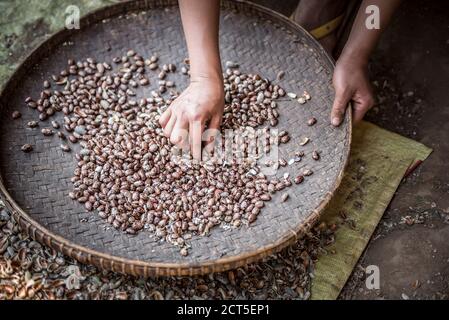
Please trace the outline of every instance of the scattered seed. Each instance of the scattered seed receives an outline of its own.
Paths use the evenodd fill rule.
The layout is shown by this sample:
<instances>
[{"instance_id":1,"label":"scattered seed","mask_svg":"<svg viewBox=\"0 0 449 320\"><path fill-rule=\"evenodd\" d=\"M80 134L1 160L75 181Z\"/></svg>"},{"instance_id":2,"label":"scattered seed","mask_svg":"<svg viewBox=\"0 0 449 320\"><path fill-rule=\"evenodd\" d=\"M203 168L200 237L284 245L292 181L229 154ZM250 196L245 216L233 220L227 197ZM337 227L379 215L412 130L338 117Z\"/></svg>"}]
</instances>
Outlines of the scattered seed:
<instances>
[{"instance_id":1,"label":"scattered seed","mask_svg":"<svg viewBox=\"0 0 449 320\"><path fill-rule=\"evenodd\" d=\"M225 65L227 69L228 68L238 68L239 66L238 64L232 61L226 61Z\"/></svg>"},{"instance_id":2,"label":"scattered seed","mask_svg":"<svg viewBox=\"0 0 449 320\"><path fill-rule=\"evenodd\" d=\"M70 146L66 144L61 144L60 146L63 151L66 152L70 152L71 150Z\"/></svg>"},{"instance_id":3,"label":"scattered seed","mask_svg":"<svg viewBox=\"0 0 449 320\"><path fill-rule=\"evenodd\" d=\"M36 121L29 121L27 124L28 127L33 128L37 127L38 126L38 122Z\"/></svg>"},{"instance_id":4,"label":"scattered seed","mask_svg":"<svg viewBox=\"0 0 449 320\"><path fill-rule=\"evenodd\" d=\"M306 100L310 100L311 98L310 94L306 91L304 91L303 96Z\"/></svg>"},{"instance_id":5,"label":"scattered seed","mask_svg":"<svg viewBox=\"0 0 449 320\"><path fill-rule=\"evenodd\" d=\"M24 144L21 148L22 151L26 153L32 151L33 149L32 145L30 144Z\"/></svg>"},{"instance_id":6,"label":"scattered seed","mask_svg":"<svg viewBox=\"0 0 449 320\"><path fill-rule=\"evenodd\" d=\"M54 132L53 131L51 128L43 128L41 131L41 133L45 136L49 136L53 135Z\"/></svg>"},{"instance_id":7,"label":"scattered seed","mask_svg":"<svg viewBox=\"0 0 449 320\"><path fill-rule=\"evenodd\" d=\"M152 63L156 63L158 60L158 56L154 55L150 57L150 62Z\"/></svg>"},{"instance_id":8,"label":"scattered seed","mask_svg":"<svg viewBox=\"0 0 449 320\"><path fill-rule=\"evenodd\" d=\"M149 80L147 78L143 78L139 80L139 84L142 86L145 86L149 84Z\"/></svg>"},{"instance_id":9,"label":"scattered seed","mask_svg":"<svg viewBox=\"0 0 449 320\"><path fill-rule=\"evenodd\" d=\"M55 120L54 119L51 123L53 128L55 129L59 129L60 127L59 123Z\"/></svg>"},{"instance_id":10,"label":"scattered seed","mask_svg":"<svg viewBox=\"0 0 449 320\"><path fill-rule=\"evenodd\" d=\"M168 67L169 71L173 73L174 72L176 71L176 65L171 63L168 65Z\"/></svg>"},{"instance_id":11,"label":"scattered seed","mask_svg":"<svg viewBox=\"0 0 449 320\"><path fill-rule=\"evenodd\" d=\"M303 172L304 177L305 176L309 176L313 174L313 171L309 169L305 169Z\"/></svg>"},{"instance_id":12,"label":"scattered seed","mask_svg":"<svg viewBox=\"0 0 449 320\"><path fill-rule=\"evenodd\" d=\"M311 118L307 121L307 125L310 126L312 126L316 124L317 120L317 119L313 117Z\"/></svg>"},{"instance_id":13,"label":"scattered seed","mask_svg":"<svg viewBox=\"0 0 449 320\"><path fill-rule=\"evenodd\" d=\"M12 118L15 119L19 119L21 117L21 113L18 111L13 111L12 114Z\"/></svg>"},{"instance_id":14,"label":"scattered seed","mask_svg":"<svg viewBox=\"0 0 449 320\"><path fill-rule=\"evenodd\" d=\"M297 98L297 94L295 93L290 92L286 94L288 95L287 96L292 99L296 99Z\"/></svg>"},{"instance_id":15,"label":"scattered seed","mask_svg":"<svg viewBox=\"0 0 449 320\"><path fill-rule=\"evenodd\" d=\"M295 184L301 184L304 180L304 176L302 175L298 175L294 180Z\"/></svg>"},{"instance_id":16,"label":"scattered seed","mask_svg":"<svg viewBox=\"0 0 449 320\"><path fill-rule=\"evenodd\" d=\"M282 136L280 140L281 143L285 143L284 144L289 142L290 140L290 136L288 135L284 136Z\"/></svg>"},{"instance_id":17,"label":"scattered seed","mask_svg":"<svg viewBox=\"0 0 449 320\"><path fill-rule=\"evenodd\" d=\"M180 254L183 256L187 256L188 255L188 251L187 248L183 247L182 249L181 247Z\"/></svg>"},{"instance_id":18,"label":"scattered seed","mask_svg":"<svg viewBox=\"0 0 449 320\"><path fill-rule=\"evenodd\" d=\"M287 193L283 193L285 194L282 194L281 198L281 202L285 202L289 197L289 194Z\"/></svg>"},{"instance_id":19,"label":"scattered seed","mask_svg":"<svg viewBox=\"0 0 449 320\"><path fill-rule=\"evenodd\" d=\"M312 154L312 158L317 161L320 159L320 155L317 151L313 151Z\"/></svg>"},{"instance_id":20,"label":"scattered seed","mask_svg":"<svg viewBox=\"0 0 449 320\"><path fill-rule=\"evenodd\" d=\"M180 255L188 255L188 239L195 235L205 235L223 221L225 227L254 223L264 206L264 201L272 201L271 194L291 186L290 174L285 173L283 179L271 182L261 173L259 168L247 164L211 165L194 163L180 164L170 161L171 142L160 134L158 120L161 114L180 93L174 91L175 83L165 79L168 73L176 71L176 64L168 63L163 65L158 75L159 89L153 90L147 98L136 100L136 88L150 84L145 68L158 69L157 56L145 60L132 49L123 56L112 59L117 64L112 72L112 66L90 58L85 61L72 61L67 69L54 78L74 76L61 92L45 89L35 103L30 97L24 101L39 113L39 119L44 120L61 111L65 117L61 124L52 120L52 126L60 139L65 140L64 130L69 133L67 139L72 143L81 145L80 151L74 155L77 163L72 180L73 188L68 197L83 204L87 211L95 211L113 227L129 234L135 234L147 228L157 237L180 247ZM280 113L275 100L287 94L284 89L257 74L245 74L238 70L238 64L227 63L224 75L225 105L222 128L238 130L248 126L254 128L268 124L276 127ZM270 145L289 142L290 136L284 129L278 136L268 140ZM51 128L43 128L42 133L49 136L55 134ZM72 147L64 143L59 146L65 152L71 151ZM187 62L181 69L181 73L189 74ZM287 162L283 159L273 165L287 166ZM152 206L150 210L143 209L145 205Z\"/></svg>"}]
</instances>

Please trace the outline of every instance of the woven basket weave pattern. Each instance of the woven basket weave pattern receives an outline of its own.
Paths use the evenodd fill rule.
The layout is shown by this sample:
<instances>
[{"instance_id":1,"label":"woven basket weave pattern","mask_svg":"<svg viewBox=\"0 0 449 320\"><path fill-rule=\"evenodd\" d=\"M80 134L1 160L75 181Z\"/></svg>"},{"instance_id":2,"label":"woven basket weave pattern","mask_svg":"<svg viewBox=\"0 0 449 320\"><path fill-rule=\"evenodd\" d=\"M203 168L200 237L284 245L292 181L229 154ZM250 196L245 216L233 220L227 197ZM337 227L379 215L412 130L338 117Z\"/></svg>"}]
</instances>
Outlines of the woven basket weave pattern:
<instances>
[{"instance_id":1,"label":"woven basket weave pattern","mask_svg":"<svg viewBox=\"0 0 449 320\"><path fill-rule=\"evenodd\" d=\"M289 130L292 140L280 149L280 156L288 160L293 157L294 151L303 150L307 153L302 162L292 165L287 169L292 175L300 172L301 168L311 168L315 173L302 184L289 187L290 201L280 203L278 194L268 203L253 226L230 230L215 227L209 237L193 237L189 256L181 258L178 248L153 238L151 233L144 231L135 236L130 236L112 228L96 214L85 212L84 207L66 196L73 186L70 181L75 167L74 153L63 153L58 137L44 137L38 129L26 128L26 122L37 118L37 112L26 107L23 101L28 95L37 98L43 81L64 68L68 58L83 59L91 56L100 61L108 61L132 48L145 57L157 53L161 64L172 62L179 66L187 54L178 8L172 1L137 1L117 5L97 11L81 21L82 29L76 32L63 31L54 36L35 51L19 69L10 81L1 97L2 105L0 131L0 169L6 201L23 228L38 240L84 262L126 273L145 275L196 274L229 269L265 256L289 243L318 218L320 212L340 181L349 151L350 137L350 116L340 128L330 127L328 118L333 96L331 86L332 62L310 37L300 28L270 11L245 3L224 1L220 21L220 48L223 61L230 60L239 62L241 72L258 73L273 81L281 69L287 73L278 83L288 92L302 93L306 89L313 99L303 106L294 100L284 98L278 103L281 116L278 128ZM157 85L156 74L149 71L151 86L138 89L138 97L147 96ZM188 78L178 72L168 77L175 82L179 90L186 87ZM19 149L25 142L34 145L34 151L25 155ZM20 120L10 121L12 110L18 110L23 114ZM312 150L320 150L323 158L315 162L311 157ZM302 136L308 136L311 142L305 147L298 146ZM305 123L313 115L319 122L310 128ZM62 122L62 113L55 118ZM74 151L78 151L80 146L74 146Z\"/></svg>"}]
</instances>

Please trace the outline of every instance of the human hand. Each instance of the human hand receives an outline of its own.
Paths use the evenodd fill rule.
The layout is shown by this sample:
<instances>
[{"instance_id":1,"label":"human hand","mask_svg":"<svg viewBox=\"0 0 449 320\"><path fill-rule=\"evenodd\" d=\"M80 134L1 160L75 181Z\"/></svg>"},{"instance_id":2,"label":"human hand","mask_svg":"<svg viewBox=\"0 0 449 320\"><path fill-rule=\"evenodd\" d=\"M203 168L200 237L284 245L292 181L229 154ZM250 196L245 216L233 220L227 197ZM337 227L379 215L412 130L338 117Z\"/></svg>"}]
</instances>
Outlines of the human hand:
<instances>
[{"instance_id":1,"label":"human hand","mask_svg":"<svg viewBox=\"0 0 449 320\"><path fill-rule=\"evenodd\" d=\"M180 95L160 117L159 122L163 129L165 136L170 139L170 142L183 148L189 147L194 159L201 160L202 150L202 138L205 126L218 132L220 128L224 107L224 92L222 79L216 79L201 77L197 79L192 79L190 84L186 90ZM211 144L215 135L212 132L207 143Z\"/></svg>"},{"instance_id":2,"label":"human hand","mask_svg":"<svg viewBox=\"0 0 449 320\"><path fill-rule=\"evenodd\" d=\"M337 62L334 72L333 79L333 83L335 91L335 97L331 114L331 123L335 126L339 126L343 120L345 112L349 102L352 101L353 119L353 123L356 124L360 122L366 113L374 104L374 98L367 72L367 63L354 58L347 58L342 56Z\"/></svg>"}]
</instances>

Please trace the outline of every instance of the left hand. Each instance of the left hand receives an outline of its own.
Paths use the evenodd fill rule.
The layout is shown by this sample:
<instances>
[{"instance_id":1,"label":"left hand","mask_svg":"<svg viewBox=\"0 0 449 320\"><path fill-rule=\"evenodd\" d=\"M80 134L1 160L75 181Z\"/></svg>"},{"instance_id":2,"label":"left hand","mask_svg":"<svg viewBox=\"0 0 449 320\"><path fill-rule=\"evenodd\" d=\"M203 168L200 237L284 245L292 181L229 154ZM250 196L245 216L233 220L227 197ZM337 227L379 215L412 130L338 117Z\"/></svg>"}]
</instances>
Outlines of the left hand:
<instances>
[{"instance_id":1,"label":"left hand","mask_svg":"<svg viewBox=\"0 0 449 320\"><path fill-rule=\"evenodd\" d=\"M335 97L331 114L331 124L338 127L342 122L349 102L352 101L353 119L353 123L356 124L360 122L366 113L374 104L374 96L368 76L367 67L367 62L348 58L342 56L337 62L334 72L333 79L333 83L335 91Z\"/></svg>"}]
</instances>

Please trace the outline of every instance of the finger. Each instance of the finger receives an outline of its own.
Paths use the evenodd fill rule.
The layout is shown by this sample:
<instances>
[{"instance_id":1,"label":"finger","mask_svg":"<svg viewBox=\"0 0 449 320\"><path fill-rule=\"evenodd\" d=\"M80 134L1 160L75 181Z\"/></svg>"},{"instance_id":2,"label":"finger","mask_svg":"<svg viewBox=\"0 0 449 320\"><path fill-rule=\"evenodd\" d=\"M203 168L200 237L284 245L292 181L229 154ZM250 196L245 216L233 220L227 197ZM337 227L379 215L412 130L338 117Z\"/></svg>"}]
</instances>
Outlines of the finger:
<instances>
[{"instance_id":1,"label":"finger","mask_svg":"<svg viewBox=\"0 0 449 320\"><path fill-rule=\"evenodd\" d=\"M352 93L346 90L336 90L336 94L333 105L331 115L331 121L332 125L336 126L340 125L342 121L348 104L351 99Z\"/></svg>"},{"instance_id":2,"label":"finger","mask_svg":"<svg viewBox=\"0 0 449 320\"><path fill-rule=\"evenodd\" d=\"M159 124L160 124L162 128L166 128L165 127L169 120L171 115L171 108L169 108L160 116L159 120Z\"/></svg>"},{"instance_id":3,"label":"finger","mask_svg":"<svg viewBox=\"0 0 449 320\"><path fill-rule=\"evenodd\" d=\"M191 152L192 150L192 155L194 159L200 161L201 159L202 134L203 128L203 122L200 120L192 120L189 124L190 146Z\"/></svg>"},{"instance_id":4,"label":"finger","mask_svg":"<svg viewBox=\"0 0 449 320\"><path fill-rule=\"evenodd\" d=\"M203 137L206 142L205 148L208 153L211 154L215 145L215 140L219 134L220 132L220 128L222 119L222 115L220 114L212 117L212 119L211 119L208 127L207 134L203 134L204 137Z\"/></svg>"},{"instance_id":5,"label":"finger","mask_svg":"<svg viewBox=\"0 0 449 320\"><path fill-rule=\"evenodd\" d=\"M168 122L164 128L163 130L164 134L167 138L170 138L173 128L176 122L176 117L173 113L172 115L168 121Z\"/></svg>"},{"instance_id":6,"label":"finger","mask_svg":"<svg viewBox=\"0 0 449 320\"><path fill-rule=\"evenodd\" d=\"M353 121L354 125L358 124L363 118L366 113L374 104L373 98L371 96L360 99L360 100L356 99L354 100L353 115Z\"/></svg>"},{"instance_id":7,"label":"finger","mask_svg":"<svg viewBox=\"0 0 449 320\"><path fill-rule=\"evenodd\" d=\"M177 145L182 148L189 145L188 138L188 131L189 125L187 119L183 118L177 120L170 137L170 142L173 144Z\"/></svg>"}]
</instances>

